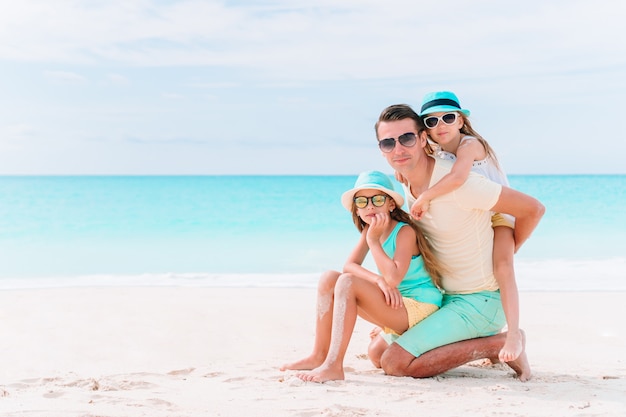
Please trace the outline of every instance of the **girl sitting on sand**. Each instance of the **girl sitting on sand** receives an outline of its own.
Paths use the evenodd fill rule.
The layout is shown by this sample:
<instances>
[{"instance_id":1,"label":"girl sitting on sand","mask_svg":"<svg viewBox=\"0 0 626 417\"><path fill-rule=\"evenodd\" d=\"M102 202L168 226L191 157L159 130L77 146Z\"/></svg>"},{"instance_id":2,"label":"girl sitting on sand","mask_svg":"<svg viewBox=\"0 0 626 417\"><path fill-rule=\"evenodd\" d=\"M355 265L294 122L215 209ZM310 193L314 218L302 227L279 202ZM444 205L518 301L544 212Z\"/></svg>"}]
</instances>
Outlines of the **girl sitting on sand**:
<instances>
[{"instance_id":1,"label":"girl sitting on sand","mask_svg":"<svg viewBox=\"0 0 626 417\"><path fill-rule=\"evenodd\" d=\"M429 139L434 146L434 156L455 162L451 172L427 190L420 194L410 208L410 213L418 221L427 213L431 200L455 190L467 180L470 171L474 171L504 186L509 186L508 179L498 163L495 153L486 141L472 127L468 118L470 111L461 107L457 97L453 92L443 91L426 94L423 99L420 115L426 127ZM494 247L493 252L494 274L500 288L503 307L507 321L507 335L505 344L499 354L499 360L503 362L516 360L523 350L522 336L519 327L519 300L514 271L513 258L516 248L514 236L514 217L497 213L492 216L492 224L494 232Z\"/></svg>"},{"instance_id":2,"label":"girl sitting on sand","mask_svg":"<svg viewBox=\"0 0 626 417\"><path fill-rule=\"evenodd\" d=\"M369 171L359 175L354 187L342 195L342 205L352 213L353 221L362 235L347 260L342 273L337 271L328 271L322 274L318 283L316 333L312 354L303 359L282 366L280 370L311 370L296 374L301 380L320 382L344 379L343 360L356 322L357 314L366 320L383 328L385 332L401 334L439 308L442 298L438 285L441 274L441 269L420 229L407 213L401 209L404 199L399 193L395 192L391 181L383 172ZM366 269L361 264L370 250L379 274Z\"/></svg>"}]
</instances>

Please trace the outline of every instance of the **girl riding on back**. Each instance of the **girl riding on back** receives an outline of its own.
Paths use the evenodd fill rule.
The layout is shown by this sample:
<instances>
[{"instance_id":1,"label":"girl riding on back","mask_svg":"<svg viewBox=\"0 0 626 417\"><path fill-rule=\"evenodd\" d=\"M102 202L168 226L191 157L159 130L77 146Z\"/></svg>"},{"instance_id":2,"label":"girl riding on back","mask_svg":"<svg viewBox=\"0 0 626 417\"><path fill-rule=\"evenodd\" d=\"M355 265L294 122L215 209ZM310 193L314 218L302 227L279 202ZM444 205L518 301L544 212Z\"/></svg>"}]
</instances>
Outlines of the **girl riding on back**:
<instances>
[{"instance_id":1,"label":"girl riding on back","mask_svg":"<svg viewBox=\"0 0 626 417\"><path fill-rule=\"evenodd\" d=\"M465 182L470 172L474 171L505 186L509 186L508 179L498 163L495 153L486 140L473 129L468 118L470 111L462 108L456 95L452 92L442 91L427 94L423 99L420 115L425 124L435 157L454 161L452 171L420 195L410 209L412 215L417 221L426 215L429 208L430 201L437 197L451 192ZM507 321L508 332L505 344L501 350L498 359L504 362L515 360L523 350L522 337L519 327L519 298L515 279L513 257L517 249L513 234L514 217L497 213L491 218L494 231L494 245L493 254L494 274L500 287L502 302Z\"/></svg>"}]
</instances>

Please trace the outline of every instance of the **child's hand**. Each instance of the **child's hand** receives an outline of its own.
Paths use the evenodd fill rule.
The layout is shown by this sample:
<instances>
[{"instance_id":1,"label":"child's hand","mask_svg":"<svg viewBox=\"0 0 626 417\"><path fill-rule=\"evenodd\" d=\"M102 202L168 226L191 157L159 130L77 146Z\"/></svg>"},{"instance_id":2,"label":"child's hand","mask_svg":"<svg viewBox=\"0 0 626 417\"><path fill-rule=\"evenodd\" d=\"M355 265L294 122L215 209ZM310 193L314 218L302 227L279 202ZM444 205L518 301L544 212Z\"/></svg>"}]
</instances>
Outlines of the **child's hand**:
<instances>
[{"instance_id":1,"label":"child's hand","mask_svg":"<svg viewBox=\"0 0 626 417\"><path fill-rule=\"evenodd\" d=\"M402 296L398 289L398 288L388 285L384 278L380 277L377 281L377 284L383 293L387 304L394 309L400 308L403 304Z\"/></svg>"},{"instance_id":2,"label":"child's hand","mask_svg":"<svg viewBox=\"0 0 626 417\"><path fill-rule=\"evenodd\" d=\"M377 213L374 218L373 216L367 229L367 233L366 238L369 245L374 242L378 242L380 238L386 229L390 221L389 213L385 212L381 213Z\"/></svg>"},{"instance_id":3,"label":"child's hand","mask_svg":"<svg viewBox=\"0 0 626 417\"><path fill-rule=\"evenodd\" d=\"M420 195L410 209L410 213L415 220L421 220L426 214L429 209L430 201L422 198L422 195Z\"/></svg>"},{"instance_id":4,"label":"child's hand","mask_svg":"<svg viewBox=\"0 0 626 417\"><path fill-rule=\"evenodd\" d=\"M408 182L404 176L402 175L397 171L395 171L395 179L399 182L405 185L408 185Z\"/></svg>"}]
</instances>

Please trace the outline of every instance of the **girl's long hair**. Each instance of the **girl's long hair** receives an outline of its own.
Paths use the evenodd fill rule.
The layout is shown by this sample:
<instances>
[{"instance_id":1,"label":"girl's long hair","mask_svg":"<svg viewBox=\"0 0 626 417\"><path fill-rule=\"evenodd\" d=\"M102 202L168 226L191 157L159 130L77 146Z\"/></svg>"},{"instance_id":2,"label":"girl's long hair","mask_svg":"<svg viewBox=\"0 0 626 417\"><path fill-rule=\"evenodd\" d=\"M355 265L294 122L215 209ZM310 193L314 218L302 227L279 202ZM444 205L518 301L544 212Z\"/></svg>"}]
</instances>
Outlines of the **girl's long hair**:
<instances>
[{"instance_id":1,"label":"girl's long hair","mask_svg":"<svg viewBox=\"0 0 626 417\"><path fill-rule=\"evenodd\" d=\"M468 136L474 137L482 144L485 149L487 156L491 158L499 169L499 164L494 150L488 143L479 133L474 130L468 117L463 114L459 112L459 114L463 121L463 126L460 130L460 132Z\"/></svg>"},{"instance_id":2,"label":"girl's long hair","mask_svg":"<svg viewBox=\"0 0 626 417\"><path fill-rule=\"evenodd\" d=\"M390 217L395 221L407 223L415 232L418 249L423 259L425 267L435 285L442 289L441 282L442 276L446 271L445 267L441 264L435 255L431 245L423 233L422 229L412 217L396 204L396 206L392 212L390 212ZM353 202L352 213L353 222L359 231L362 232L367 224L358 216L356 207Z\"/></svg>"}]
</instances>

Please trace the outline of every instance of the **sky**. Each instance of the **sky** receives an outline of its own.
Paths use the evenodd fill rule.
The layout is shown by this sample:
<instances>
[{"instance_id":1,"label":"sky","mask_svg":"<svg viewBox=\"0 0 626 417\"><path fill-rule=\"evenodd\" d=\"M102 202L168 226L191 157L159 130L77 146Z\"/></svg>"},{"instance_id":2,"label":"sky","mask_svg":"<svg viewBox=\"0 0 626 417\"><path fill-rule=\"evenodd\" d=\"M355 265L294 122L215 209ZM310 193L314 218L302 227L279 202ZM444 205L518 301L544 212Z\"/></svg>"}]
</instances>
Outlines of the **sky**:
<instances>
[{"instance_id":1,"label":"sky","mask_svg":"<svg viewBox=\"0 0 626 417\"><path fill-rule=\"evenodd\" d=\"M508 174L626 174L626 138L622 121L626 121L626 1L530 0L511 2L492 0L395 1L365 0L240 0L236 1L188 0L22 0L3 2L0 18L0 175L353 175L368 169L391 171L378 150L373 126L382 110L390 104L406 103L418 110L423 96L430 91L455 91L463 107L470 110L473 127L491 144Z\"/></svg>"}]
</instances>

